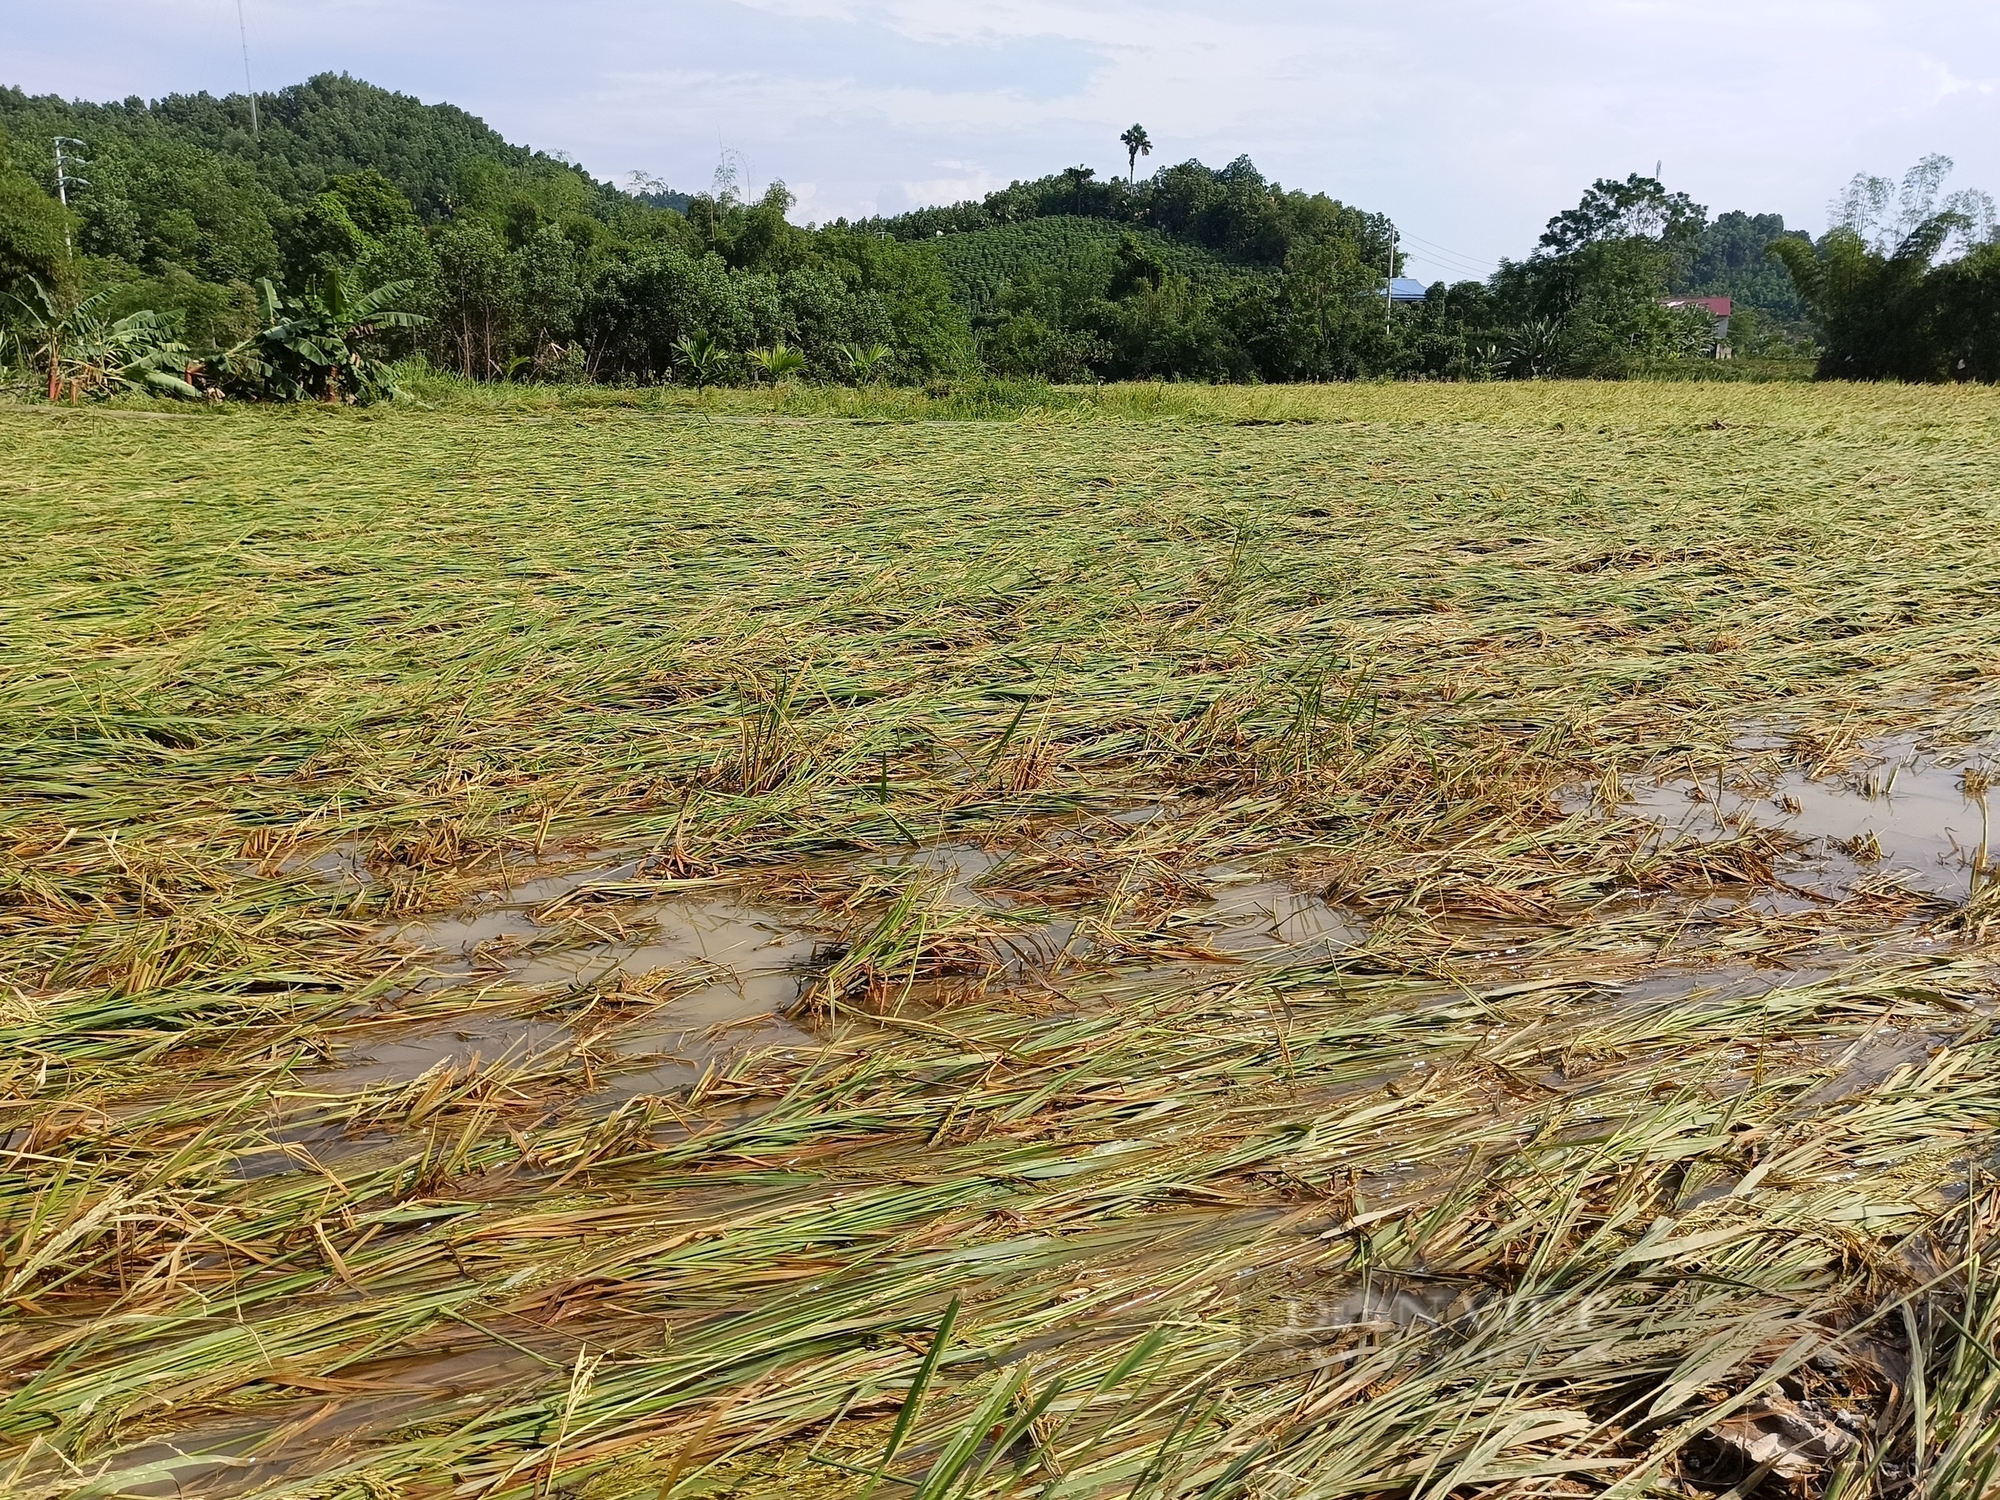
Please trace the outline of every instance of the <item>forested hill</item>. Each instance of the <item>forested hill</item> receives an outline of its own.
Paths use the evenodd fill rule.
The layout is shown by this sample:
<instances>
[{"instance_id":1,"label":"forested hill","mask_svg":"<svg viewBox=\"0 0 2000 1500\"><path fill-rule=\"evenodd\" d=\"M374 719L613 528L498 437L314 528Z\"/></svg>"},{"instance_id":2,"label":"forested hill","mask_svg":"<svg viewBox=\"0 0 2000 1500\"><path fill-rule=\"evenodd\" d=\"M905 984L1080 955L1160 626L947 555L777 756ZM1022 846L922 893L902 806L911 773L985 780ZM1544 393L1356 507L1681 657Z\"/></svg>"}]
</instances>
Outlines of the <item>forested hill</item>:
<instances>
[{"instance_id":1,"label":"forested hill","mask_svg":"<svg viewBox=\"0 0 2000 1500\"><path fill-rule=\"evenodd\" d=\"M262 282L293 302L393 287L402 318L371 335L385 356L419 355L473 379L696 381L968 378L1326 380L1386 375L1445 379L1620 374L1719 354L1714 318L1667 305L1674 292L1731 295L1738 306L1728 337L1738 351L1783 354L1829 319L1827 297L1856 278L1813 269L1818 249L1772 215L1709 212L1651 178L1602 179L1551 221L1540 245L1486 280L1434 285L1422 299L1384 306L1396 235L1386 215L1268 179L1244 156L1215 169L1192 159L1126 179L1074 166L961 203L864 221L798 226L781 182L753 199L726 182L691 196L648 182L627 193L557 156L512 144L473 115L330 74L263 96L254 133L247 96L190 95L90 105L0 87L0 385L68 307L111 319L143 310L182 368L215 363L270 321ZM77 138L89 161L67 207L57 203L49 140ZM1893 368L1985 369L1955 333Z\"/></svg>"},{"instance_id":2,"label":"forested hill","mask_svg":"<svg viewBox=\"0 0 2000 1500\"><path fill-rule=\"evenodd\" d=\"M856 224L798 227L781 183L751 201L722 182L711 193L623 192L561 159L511 144L473 115L325 74L260 100L260 129L253 132L248 98L198 95L91 105L0 89L7 171L0 185L0 294L108 295L107 312L150 309L180 329L192 349L220 351L246 335L259 313L258 282L308 295L335 269L365 285L409 284L403 299L426 320L424 334L390 341L476 378L742 379L801 360L809 378L950 377L980 373L1052 377L1336 378L1368 372L1388 357L1370 308L1390 253L1388 219L1266 180L1246 157L1215 170L1190 160L1131 183L1073 167L960 205ZM89 182L57 206L48 143L57 134L82 141ZM1457 335L1416 358L1427 367L1463 362Z\"/></svg>"},{"instance_id":3,"label":"forested hill","mask_svg":"<svg viewBox=\"0 0 2000 1500\"><path fill-rule=\"evenodd\" d=\"M258 98L258 130L253 135L250 103L246 95L172 95L152 103L135 97L109 104L65 101L55 96L31 96L18 88L0 88L0 126L17 144L17 154L47 154L53 136L64 135L84 141L94 161L110 157L113 169L135 155L200 152L246 168L250 179L286 203L305 203L341 175L374 169L398 189L427 223L450 217L469 164L489 163L515 173L574 180L586 197L606 200L623 197L567 162L509 142L476 117L450 104L429 104L352 78L329 73Z\"/></svg>"},{"instance_id":4,"label":"forested hill","mask_svg":"<svg viewBox=\"0 0 2000 1500\"><path fill-rule=\"evenodd\" d=\"M1241 266L1269 268L1280 266L1300 246L1337 239L1375 245L1387 256L1392 225L1386 217L1349 207L1323 194L1287 189L1265 178L1246 155L1217 170L1194 161L1163 167L1146 179L1097 179L1093 169L1076 166L1034 181L1015 182L978 200L863 221L856 228L908 241L978 232L1055 216L1082 218L1152 230Z\"/></svg>"}]
</instances>

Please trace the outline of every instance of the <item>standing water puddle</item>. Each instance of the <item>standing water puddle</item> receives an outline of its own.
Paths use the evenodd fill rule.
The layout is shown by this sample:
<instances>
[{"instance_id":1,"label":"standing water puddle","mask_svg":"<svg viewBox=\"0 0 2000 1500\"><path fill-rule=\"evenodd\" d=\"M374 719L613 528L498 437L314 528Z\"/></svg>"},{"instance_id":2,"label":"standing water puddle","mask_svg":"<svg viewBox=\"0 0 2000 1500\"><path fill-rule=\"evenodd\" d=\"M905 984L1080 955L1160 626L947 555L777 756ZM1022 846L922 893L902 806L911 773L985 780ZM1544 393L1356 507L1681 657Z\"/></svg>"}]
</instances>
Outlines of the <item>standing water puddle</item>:
<instances>
[{"instance_id":1,"label":"standing water puddle","mask_svg":"<svg viewBox=\"0 0 2000 1500\"><path fill-rule=\"evenodd\" d=\"M1270 881L1225 866L1204 871L1205 878L1220 889L1206 907L1172 925L1195 930L1212 951L1233 957L1304 964L1326 961L1367 940L1367 926L1336 910L1318 896L1278 881Z\"/></svg>"},{"instance_id":2,"label":"standing water puddle","mask_svg":"<svg viewBox=\"0 0 2000 1500\"><path fill-rule=\"evenodd\" d=\"M994 853L974 844L940 844L898 855L883 862L861 864L860 870L899 879L916 879L934 887L934 901L940 907L964 911L1001 910L1015 905L1011 899L978 888L981 881L1008 859L1006 853Z\"/></svg>"},{"instance_id":3,"label":"standing water puddle","mask_svg":"<svg viewBox=\"0 0 2000 1500\"><path fill-rule=\"evenodd\" d=\"M601 1102L683 1089L721 1058L753 1049L814 1046L814 1037L787 1017L824 942L781 916L728 897L645 898L631 883L636 865L544 876L490 895L467 910L400 925L388 933L398 944L423 951L423 993L464 985L564 992L667 973L681 992L639 1020L589 1036L593 1054L611 1063ZM1168 931L1191 949L1225 961L1291 964L1324 963L1367 939L1367 928L1309 892L1226 865L1203 872L1217 894L1168 920ZM439 1066L518 1065L567 1052L579 1039L563 1024L524 1017L470 1012L384 1036L346 1054L339 1068L321 1078L343 1086L417 1077ZM1000 919L994 941L1017 973L1075 956L1077 920L1059 916L1006 930L1014 899L979 888L1006 856L970 845L941 845L896 858L886 868L937 882L939 904Z\"/></svg>"},{"instance_id":4,"label":"standing water puddle","mask_svg":"<svg viewBox=\"0 0 2000 1500\"><path fill-rule=\"evenodd\" d=\"M1866 762L1853 770L1815 780L1794 768L1758 789L1685 779L1628 788L1623 808L1654 820L1681 837L1700 840L1722 839L1754 827L1790 832L1805 843L1811 881L1823 894L1839 896L1869 872L1901 875L1915 889L1953 897L1966 895L1975 864L1984 858L1990 829L1985 787L1991 766L1982 750L1927 750L1917 736L1898 736L1872 747Z\"/></svg>"},{"instance_id":5,"label":"standing water puddle","mask_svg":"<svg viewBox=\"0 0 2000 1500\"><path fill-rule=\"evenodd\" d=\"M416 989L432 994L461 985L564 991L671 973L680 992L635 1023L591 1036L592 1051L612 1056L611 1099L684 1087L717 1058L756 1046L812 1045L812 1037L783 1018L802 990L805 971L823 942L772 913L729 898L675 897L663 900L571 900L595 883L610 886L636 872L628 867L544 877L492 895L471 910L403 924L389 933L398 943L426 950L426 978ZM471 1009L462 1014L398 1031L345 1052L338 1066L307 1081L342 1088L420 1077L438 1067L528 1063L569 1053L579 1038L563 1023Z\"/></svg>"},{"instance_id":6,"label":"standing water puddle","mask_svg":"<svg viewBox=\"0 0 2000 1500\"><path fill-rule=\"evenodd\" d=\"M456 1069L469 1068L476 1058L482 1067L503 1064L518 1065L549 1054L568 1050L572 1039L569 1029L562 1024L504 1015L467 1015L367 1042L345 1054L338 1070L311 1075L307 1081L319 1086L336 1080L343 1090L389 1080L415 1080L443 1063Z\"/></svg>"},{"instance_id":7,"label":"standing water puddle","mask_svg":"<svg viewBox=\"0 0 2000 1500\"><path fill-rule=\"evenodd\" d=\"M765 975L797 967L811 958L819 940L790 928L781 917L728 898L681 897L655 901L597 903L572 899L595 885L614 886L637 871L629 865L541 878L491 895L470 910L401 925L386 934L397 942L427 950L432 975L447 982L473 976L534 988L568 987L600 982L620 973L632 978L702 963L728 973Z\"/></svg>"},{"instance_id":8,"label":"standing water puddle","mask_svg":"<svg viewBox=\"0 0 2000 1500\"><path fill-rule=\"evenodd\" d=\"M799 993L796 972L820 946L818 938L787 929L777 916L733 901L688 899L649 904L620 910L614 919L625 935L608 942L542 951L506 963L509 982L532 987L572 986L603 981L618 972L635 979L656 971L682 969L701 962L744 982L756 976L762 988L788 1004ZM594 912L574 917L574 925L591 930Z\"/></svg>"}]
</instances>

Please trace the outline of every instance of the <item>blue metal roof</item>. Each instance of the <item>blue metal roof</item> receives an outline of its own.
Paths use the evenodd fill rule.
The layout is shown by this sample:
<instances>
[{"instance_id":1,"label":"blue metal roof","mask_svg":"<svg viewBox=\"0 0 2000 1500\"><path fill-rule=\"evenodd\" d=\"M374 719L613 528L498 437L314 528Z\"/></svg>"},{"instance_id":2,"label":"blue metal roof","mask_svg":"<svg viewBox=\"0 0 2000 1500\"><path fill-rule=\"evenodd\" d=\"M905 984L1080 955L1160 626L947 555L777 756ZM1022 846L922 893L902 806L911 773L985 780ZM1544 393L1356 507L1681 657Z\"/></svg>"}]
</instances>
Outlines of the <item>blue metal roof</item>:
<instances>
[{"instance_id":1,"label":"blue metal roof","mask_svg":"<svg viewBox=\"0 0 2000 1500\"><path fill-rule=\"evenodd\" d=\"M1394 302L1421 302L1427 299L1427 287L1422 283L1410 277L1395 277L1390 283L1389 294Z\"/></svg>"}]
</instances>

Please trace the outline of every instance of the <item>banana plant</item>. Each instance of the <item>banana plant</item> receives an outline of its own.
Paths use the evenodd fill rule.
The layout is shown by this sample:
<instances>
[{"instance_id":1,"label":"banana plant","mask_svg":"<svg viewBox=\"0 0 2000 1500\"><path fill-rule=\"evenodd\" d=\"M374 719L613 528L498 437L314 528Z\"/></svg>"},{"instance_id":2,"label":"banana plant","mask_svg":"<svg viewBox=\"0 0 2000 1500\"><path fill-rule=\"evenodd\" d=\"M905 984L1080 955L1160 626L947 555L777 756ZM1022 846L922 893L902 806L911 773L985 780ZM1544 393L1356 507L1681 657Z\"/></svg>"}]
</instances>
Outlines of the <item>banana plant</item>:
<instances>
[{"instance_id":1,"label":"banana plant","mask_svg":"<svg viewBox=\"0 0 2000 1500\"><path fill-rule=\"evenodd\" d=\"M729 359L728 353L705 330L682 336L674 345L694 382L698 391L719 380L726 369Z\"/></svg>"},{"instance_id":2,"label":"banana plant","mask_svg":"<svg viewBox=\"0 0 2000 1500\"><path fill-rule=\"evenodd\" d=\"M865 347L851 343L841 343L836 348L858 383L866 383L876 378L885 365L892 362L892 351L885 344L877 343Z\"/></svg>"},{"instance_id":3,"label":"banana plant","mask_svg":"<svg viewBox=\"0 0 2000 1500\"><path fill-rule=\"evenodd\" d=\"M775 342L771 349L750 350L749 358L763 369L774 383L791 377L804 368L806 360L802 352L790 348L781 340Z\"/></svg>"},{"instance_id":4,"label":"banana plant","mask_svg":"<svg viewBox=\"0 0 2000 1500\"><path fill-rule=\"evenodd\" d=\"M391 369L370 347L383 329L423 327L427 319L394 305L415 283L403 279L361 292L338 266L329 268L317 287L297 297L284 296L268 278L260 281L265 327L221 356L216 363L225 381L269 399L357 403L398 395Z\"/></svg>"},{"instance_id":5,"label":"banana plant","mask_svg":"<svg viewBox=\"0 0 2000 1500\"><path fill-rule=\"evenodd\" d=\"M103 397L123 391L143 391L198 398L203 394L190 381L194 367L174 325L149 308L113 320L102 312L111 292L100 292L64 312L41 283L30 280L36 299L11 298L25 315L18 342L43 381L50 402Z\"/></svg>"}]
</instances>

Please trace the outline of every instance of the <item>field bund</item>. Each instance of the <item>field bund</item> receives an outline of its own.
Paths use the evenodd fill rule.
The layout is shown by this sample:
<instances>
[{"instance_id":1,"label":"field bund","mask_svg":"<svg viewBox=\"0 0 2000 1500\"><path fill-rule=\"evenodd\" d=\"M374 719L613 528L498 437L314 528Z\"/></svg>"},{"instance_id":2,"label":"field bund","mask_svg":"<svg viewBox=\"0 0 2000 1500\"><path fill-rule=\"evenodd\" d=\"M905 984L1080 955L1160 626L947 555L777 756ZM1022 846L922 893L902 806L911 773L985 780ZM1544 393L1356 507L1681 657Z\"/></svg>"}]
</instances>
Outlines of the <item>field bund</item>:
<instances>
[{"instance_id":1,"label":"field bund","mask_svg":"<svg viewBox=\"0 0 2000 1500\"><path fill-rule=\"evenodd\" d=\"M0 1481L8 1496L916 1496L1977 1495L2000 1481L1996 978L1987 789L2000 722L2000 394L1972 389L1555 385L1073 392L990 421L921 395L432 393L424 410L0 409Z\"/></svg>"}]
</instances>

